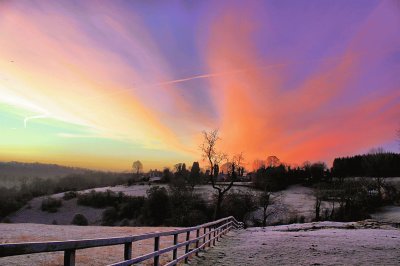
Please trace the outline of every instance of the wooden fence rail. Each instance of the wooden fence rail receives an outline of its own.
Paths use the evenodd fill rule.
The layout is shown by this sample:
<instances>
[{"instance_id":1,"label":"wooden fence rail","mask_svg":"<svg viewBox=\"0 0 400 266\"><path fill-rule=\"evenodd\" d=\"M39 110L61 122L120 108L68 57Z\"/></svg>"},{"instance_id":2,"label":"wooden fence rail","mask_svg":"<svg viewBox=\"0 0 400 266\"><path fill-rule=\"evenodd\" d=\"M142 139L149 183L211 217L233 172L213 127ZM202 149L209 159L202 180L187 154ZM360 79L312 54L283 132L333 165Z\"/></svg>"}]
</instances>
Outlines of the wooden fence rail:
<instances>
[{"instance_id":1,"label":"wooden fence rail","mask_svg":"<svg viewBox=\"0 0 400 266\"><path fill-rule=\"evenodd\" d=\"M149 259L153 259L153 265L159 266L159 256L165 253L172 251L172 260L165 265L174 265L183 260L187 262L191 254L198 254L199 250L204 249L213 245L225 234L232 229L238 229L243 228L243 223L237 221L234 217L231 216L215 221L192 227L170 231L152 233L122 237L93 239L61 241L39 242L15 243L0 244L0 257L49 252L64 251L64 266L71 266L75 265L75 251L78 249L83 249L106 246L119 245L124 245L124 261L112 264L112 266L119 266L132 265ZM132 258L132 243L147 239L154 239L154 251L147 254ZM173 245L160 250L160 237L173 236ZM180 234L186 234L185 241L179 243L178 239ZM178 249L185 247L185 252L182 256L178 257ZM190 239L191 233L195 233L195 238ZM191 250L190 244L195 244L195 248Z\"/></svg>"}]
</instances>

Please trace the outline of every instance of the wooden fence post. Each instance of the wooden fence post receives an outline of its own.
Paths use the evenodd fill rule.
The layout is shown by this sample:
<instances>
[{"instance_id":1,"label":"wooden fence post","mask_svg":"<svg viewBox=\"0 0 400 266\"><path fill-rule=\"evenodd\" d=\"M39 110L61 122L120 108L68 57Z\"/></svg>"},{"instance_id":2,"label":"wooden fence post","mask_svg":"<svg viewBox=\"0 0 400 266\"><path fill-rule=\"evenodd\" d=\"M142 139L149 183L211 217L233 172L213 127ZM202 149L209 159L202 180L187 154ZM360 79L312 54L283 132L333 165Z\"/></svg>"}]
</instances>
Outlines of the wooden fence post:
<instances>
[{"instance_id":1,"label":"wooden fence post","mask_svg":"<svg viewBox=\"0 0 400 266\"><path fill-rule=\"evenodd\" d=\"M75 266L75 250L65 250L64 253L64 266Z\"/></svg>"},{"instance_id":2,"label":"wooden fence post","mask_svg":"<svg viewBox=\"0 0 400 266\"><path fill-rule=\"evenodd\" d=\"M204 244L203 248L205 251L206 247L206 244L205 246L206 240L206 227L204 227L203 234L204 234L203 243Z\"/></svg>"},{"instance_id":3,"label":"wooden fence post","mask_svg":"<svg viewBox=\"0 0 400 266\"><path fill-rule=\"evenodd\" d=\"M213 246L215 246L216 241L215 236L216 238L216 227L214 227L213 238Z\"/></svg>"},{"instance_id":4,"label":"wooden fence post","mask_svg":"<svg viewBox=\"0 0 400 266\"><path fill-rule=\"evenodd\" d=\"M160 237L155 237L154 246L154 251L158 251L159 249ZM154 258L154 266L158 266L159 264L159 255L156 255Z\"/></svg>"},{"instance_id":5,"label":"wooden fence post","mask_svg":"<svg viewBox=\"0 0 400 266\"><path fill-rule=\"evenodd\" d=\"M196 238L199 238L200 232L200 229L197 229L196 234ZM196 241L196 250L199 246L199 239ZM197 249L196 254L197 257L199 253Z\"/></svg>"},{"instance_id":6,"label":"wooden fence post","mask_svg":"<svg viewBox=\"0 0 400 266\"><path fill-rule=\"evenodd\" d=\"M189 245L191 244L186 244L185 250L185 254L187 254L189 251ZM189 230L186 234L186 240L187 242L190 238L190 232ZM188 257L185 258L185 263L188 263Z\"/></svg>"},{"instance_id":7,"label":"wooden fence post","mask_svg":"<svg viewBox=\"0 0 400 266\"><path fill-rule=\"evenodd\" d=\"M124 260L128 260L132 258L132 242L128 242L130 243L125 243L124 246Z\"/></svg>"},{"instance_id":8,"label":"wooden fence post","mask_svg":"<svg viewBox=\"0 0 400 266\"><path fill-rule=\"evenodd\" d=\"M227 217L216 221L207 223L194 227L166 232L158 232L139 235L116 238L89 239L85 240L75 240L55 242L38 242L32 243L0 244L0 257L4 257L16 255L51 252L64 252L64 266L75 266L76 256L76 250L81 249L118 245L124 245L124 261L112 265L125 265L127 260L136 263L148 260L154 260L154 265L159 266L160 262L160 256L165 253L173 251L173 261L167 264L174 265L178 263L179 249L185 245L185 253L179 261L183 260L187 263L189 259L189 254L194 253L198 256L200 245L204 250L208 247L215 246L218 241L229 231L233 229L242 227L243 223L237 221L231 217ZM133 255L133 243L137 241L146 240L150 241L154 238L154 251L152 252L132 259ZM168 242L171 242L171 236L173 236L173 245L161 250L160 238L164 236L169 238ZM186 233L186 241L179 243L179 235ZM196 238L193 236L196 229Z\"/></svg>"},{"instance_id":9,"label":"wooden fence post","mask_svg":"<svg viewBox=\"0 0 400 266\"><path fill-rule=\"evenodd\" d=\"M208 243L208 247L211 247L211 230L212 230L210 225L209 229L209 233L208 238L209 242Z\"/></svg>"},{"instance_id":10,"label":"wooden fence post","mask_svg":"<svg viewBox=\"0 0 400 266\"><path fill-rule=\"evenodd\" d=\"M178 234L174 234L174 238L173 242L174 246L176 246L178 242ZM176 247L173 251L173 260L176 260L177 258L177 249Z\"/></svg>"}]
</instances>

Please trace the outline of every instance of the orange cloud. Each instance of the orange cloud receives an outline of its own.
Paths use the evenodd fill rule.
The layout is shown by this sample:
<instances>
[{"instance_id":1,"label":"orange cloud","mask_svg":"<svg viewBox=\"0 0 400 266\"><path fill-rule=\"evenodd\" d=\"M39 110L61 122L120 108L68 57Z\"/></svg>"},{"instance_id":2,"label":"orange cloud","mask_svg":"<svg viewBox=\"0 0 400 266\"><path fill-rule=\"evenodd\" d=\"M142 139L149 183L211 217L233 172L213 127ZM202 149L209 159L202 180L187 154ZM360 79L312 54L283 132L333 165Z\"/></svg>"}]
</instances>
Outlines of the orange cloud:
<instances>
[{"instance_id":1,"label":"orange cloud","mask_svg":"<svg viewBox=\"0 0 400 266\"><path fill-rule=\"evenodd\" d=\"M230 153L244 151L249 166L254 159L264 159L269 155L276 155L284 161L292 163L300 163L306 160L331 160L335 157L362 151L366 147L371 147L389 139L397 126L393 121L400 113L399 105L394 104L399 98L398 93L382 94L378 92L372 96L360 94L348 104L346 98L354 97L352 90L364 73L366 64L373 64L395 49L396 45L385 42L386 50L377 52L371 47L369 41L374 38L376 32L380 27L371 27L379 17L374 13L381 12L381 5L363 23L343 53L335 57L327 57L316 62L297 62L305 65L313 63L319 67L303 81L296 83L292 89L283 88L283 82L290 74L286 66L296 62L284 62L280 68L266 70L264 66L269 63L261 60L253 41L260 33L256 19L251 18L252 13L245 9L232 7L215 19L209 39L207 51L207 60L211 74L228 69L243 68L252 70L244 72L211 79L211 91L221 114L221 122L214 126L219 126L223 140L223 149ZM273 36L272 32L262 32L266 36ZM391 35L395 29L384 33Z\"/></svg>"}]
</instances>

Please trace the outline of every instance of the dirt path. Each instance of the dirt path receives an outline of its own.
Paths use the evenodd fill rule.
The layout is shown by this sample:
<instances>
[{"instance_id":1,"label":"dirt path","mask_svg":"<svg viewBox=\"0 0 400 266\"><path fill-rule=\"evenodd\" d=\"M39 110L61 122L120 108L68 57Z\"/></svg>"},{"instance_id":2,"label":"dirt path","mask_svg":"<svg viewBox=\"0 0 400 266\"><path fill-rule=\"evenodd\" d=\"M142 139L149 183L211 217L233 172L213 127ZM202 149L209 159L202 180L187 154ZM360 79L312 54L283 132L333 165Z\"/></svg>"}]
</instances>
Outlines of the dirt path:
<instances>
[{"instance_id":1,"label":"dirt path","mask_svg":"<svg viewBox=\"0 0 400 266\"><path fill-rule=\"evenodd\" d=\"M199 258L194 258L189 264L194 265L271 265L400 265L400 230L396 229L344 229L354 227L316 226L308 223L309 226L289 227L253 228L235 232L231 232L215 247L201 253Z\"/></svg>"}]
</instances>

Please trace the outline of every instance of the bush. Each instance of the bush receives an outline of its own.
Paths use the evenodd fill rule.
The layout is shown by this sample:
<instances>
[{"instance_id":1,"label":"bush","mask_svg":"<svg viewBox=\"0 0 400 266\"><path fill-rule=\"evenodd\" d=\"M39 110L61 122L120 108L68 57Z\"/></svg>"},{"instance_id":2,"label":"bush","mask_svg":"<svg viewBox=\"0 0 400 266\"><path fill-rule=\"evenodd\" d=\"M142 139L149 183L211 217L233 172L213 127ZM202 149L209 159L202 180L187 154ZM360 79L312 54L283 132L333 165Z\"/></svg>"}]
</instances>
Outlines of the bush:
<instances>
[{"instance_id":1,"label":"bush","mask_svg":"<svg viewBox=\"0 0 400 266\"><path fill-rule=\"evenodd\" d=\"M86 226L88 225L88 221L86 217L82 214L78 213L79 214L75 214L71 222L71 224L76 225L82 226Z\"/></svg>"},{"instance_id":2,"label":"bush","mask_svg":"<svg viewBox=\"0 0 400 266\"><path fill-rule=\"evenodd\" d=\"M25 181L20 184L10 188L0 187L0 220L21 208L25 205L32 199L36 197L69 191L75 191L98 187L112 186L119 184L125 184L130 176L130 174L124 173L115 173L91 171L86 171L83 173L78 174L73 174L63 177L55 179L29 178L19 178ZM13 177L12 179L19 179Z\"/></svg>"},{"instance_id":3,"label":"bush","mask_svg":"<svg viewBox=\"0 0 400 266\"><path fill-rule=\"evenodd\" d=\"M96 192L95 190L91 190L89 193L81 194L78 195L77 205L78 204L79 205L90 206L96 208L102 208L110 206L116 207L119 204L126 200L126 197L122 192L118 193L108 190L104 192Z\"/></svg>"},{"instance_id":4,"label":"bush","mask_svg":"<svg viewBox=\"0 0 400 266\"><path fill-rule=\"evenodd\" d=\"M41 206L41 210L44 211L46 211L52 213L57 212L58 208L62 206L62 201L59 199L54 198L50 197L46 197L48 198L42 200Z\"/></svg>"},{"instance_id":5,"label":"bush","mask_svg":"<svg viewBox=\"0 0 400 266\"><path fill-rule=\"evenodd\" d=\"M177 189L177 187L172 186L170 189L170 205L172 206L168 220L166 223L173 226L192 226L207 222L212 215L213 211L200 196L192 193L190 191L183 188Z\"/></svg>"},{"instance_id":6,"label":"bush","mask_svg":"<svg viewBox=\"0 0 400 266\"><path fill-rule=\"evenodd\" d=\"M118 213L116 209L117 208L111 207L107 207L102 214L102 225L108 226L112 226L118 219Z\"/></svg>"},{"instance_id":7,"label":"bush","mask_svg":"<svg viewBox=\"0 0 400 266\"><path fill-rule=\"evenodd\" d=\"M120 222L120 226L129 226L130 225L130 221L129 220L125 218L126 219L124 219Z\"/></svg>"},{"instance_id":8,"label":"bush","mask_svg":"<svg viewBox=\"0 0 400 266\"><path fill-rule=\"evenodd\" d=\"M69 192L65 192L63 196L63 200L69 200L77 197L78 193L75 191L67 191Z\"/></svg>"},{"instance_id":9,"label":"bush","mask_svg":"<svg viewBox=\"0 0 400 266\"><path fill-rule=\"evenodd\" d=\"M268 168L263 167L257 170L255 174L254 185L257 188L263 190L267 187L271 191L277 191L285 189L288 185L292 184L290 180L289 175L284 166L285 165L281 165L276 167L266 167Z\"/></svg>"},{"instance_id":10,"label":"bush","mask_svg":"<svg viewBox=\"0 0 400 266\"><path fill-rule=\"evenodd\" d=\"M7 217L3 219L2 222L3 223L12 223L12 221Z\"/></svg>"},{"instance_id":11,"label":"bush","mask_svg":"<svg viewBox=\"0 0 400 266\"><path fill-rule=\"evenodd\" d=\"M248 214L258 209L258 205L256 199L257 197L250 193L232 191L224 197L221 208L222 217L233 216L238 220L245 222Z\"/></svg>"},{"instance_id":12,"label":"bush","mask_svg":"<svg viewBox=\"0 0 400 266\"><path fill-rule=\"evenodd\" d=\"M146 200L145 197L126 197L123 203L118 206L120 211L119 213L119 217L123 219L124 218L132 219L133 218L137 218L141 213Z\"/></svg>"},{"instance_id":13,"label":"bush","mask_svg":"<svg viewBox=\"0 0 400 266\"><path fill-rule=\"evenodd\" d=\"M144 214L146 222L150 225L157 226L163 224L168 217L170 213L170 205L169 196L166 189L162 187L155 186L151 188L146 192L148 197L146 203L144 207Z\"/></svg>"}]
</instances>

